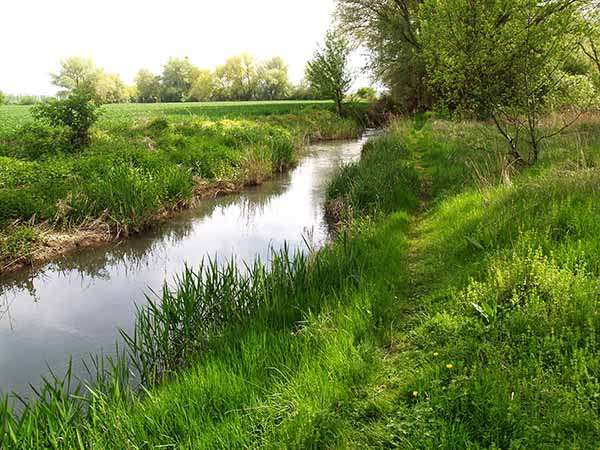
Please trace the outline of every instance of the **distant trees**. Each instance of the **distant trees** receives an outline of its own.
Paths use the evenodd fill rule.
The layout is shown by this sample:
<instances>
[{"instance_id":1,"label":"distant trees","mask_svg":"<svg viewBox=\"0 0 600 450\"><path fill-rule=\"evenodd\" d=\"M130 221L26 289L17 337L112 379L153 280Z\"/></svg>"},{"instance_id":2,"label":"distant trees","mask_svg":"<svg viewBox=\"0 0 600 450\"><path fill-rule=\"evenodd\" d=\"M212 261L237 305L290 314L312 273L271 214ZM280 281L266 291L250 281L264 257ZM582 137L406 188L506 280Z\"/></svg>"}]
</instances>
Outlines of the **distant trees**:
<instances>
[{"instance_id":1,"label":"distant trees","mask_svg":"<svg viewBox=\"0 0 600 450\"><path fill-rule=\"evenodd\" d=\"M205 102L213 100L216 98L216 94L217 82L215 74L210 70L200 69L193 83L189 95L189 99L193 101Z\"/></svg>"},{"instance_id":2,"label":"distant trees","mask_svg":"<svg viewBox=\"0 0 600 450\"><path fill-rule=\"evenodd\" d=\"M362 87L356 90L355 96L359 99L362 100L373 101L377 99L377 92L374 88L370 87Z\"/></svg>"},{"instance_id":3,"label":"distant trees","mask_svg":"<svg viewBox=\"0 0 600 450\"><path fill-rule=\"evenodd\" d=\"M352 84L353 80L349 64L349 58L351 50L348 41L340 34L332 30L327 32L323 45L315 52L312 60L307 63L306 70L306 78L315 91L327 98L334 100L338 114L342 114L342 103Z\"/></svg>"},{"instance_id":4,"label":"distant trees","mask_svg":"<svg viewBox=\"0 0 600 450\"><path fill-rule=\"evenodd\" d=\"M102 73L101 69L97 68L92 60L88 58L76 57L70 57L60 62L60 68L59 72L55 74L51 74L51 79L53 84L63 90L58 94L64 96L74 91L83 92L94 96L96 92L96 87Z\"/></svg>"},{"instance_id":5,"label":"distant trees","mask_svg":"<svg viewBox=\"0 0 600 450\"><path fill-rule=\"evenodd\" d=\"M138 102L148 102L215 101L275 100L290 98L309 99L315 96L314 91L303 84L293 87L289 80L287 66L282 58L276 57L262 61L255 60L250 54L244 53L227 59L224 64L217 66L215 70L199 69L187 59L172 58L165 64L162 75L158 76L145 69L138 72L135 81Z\"/></svg>"},{"instance_id":6,"label":"distant trees","mask_svg":"<svg viewBox=\"0 0 600 450\"><path fill-rule=\"evenodd\" d=\"M288 67L282 58L275 57L259 64L257 71L257 97L268 100L276 100L286 98L290 92L290 83L288 77Z\"/></svg>"},{"instance_id":7,"label":"distant trees","mask_svg":"<svg viewBox=\"0 0 600 450\"><path fill-rule=\"evenodd\" d=\"M0 106L6 103L6 98L5 94L1 91L0 92Z\"/></svg>"},{"instance_id":8,"label":"distant trees","mask_svg":"<svg viewBox=\"0 0 600 450\"><path fill-rule=\"evenodd\" d=\"M136 96L136 100L141 103L150 103L159 102L161 97L161 81L160 77L145 69L141 69L137 74L135 78Z\"/></svg>"},{"instance_id":9,"label":"distant trees","mask_svg":"<svg viewBox=\"0 0 600 450\"><path fill-rule=\"evenodd\" d=\"M161 80L161 99L165 102L179 102L187 100L192 86L199 72L198 68L191 64L188 58L178 59L180 58L172 58L164 65Z\"/></svg>"},{"instance_id":10,"label":"distant trees","mask_svg":"<svg viewBox=\"0 0 600 450\"><path fill-rule=\"evenodd\" d=\"M86 94L99 104L135 101L142 103L202 101L230 101L263 100L333 98L329 94L319 91L305 81L293 86L289 79L288 67L284 60L278 56L259 62L249 54L243 53L228 59L213 70L197 68L188 58L171 58L164 65L161 74L155 74L144 68L136 74L133 86L126 85L117 74L106 73L103 69L96 66L92 60L87 58L73 57L61 61L59 70L51 76L52 82L60 88L59 97L65 98L74 93Z\"/></svg>"},{"instance_id":11,"label":"distant trees","mask_svg":"<svg viewBox=\"0 0 600 450\"><path fill-rule=\"evenodd\" d=\"M216 68L216 77L218 85L219 97L226 98L232 100L251 100L256 97L256 91L258 83L256 64L252 56L246 53L241 54L230 58L225 62L226 63Z\"/></svg>"},{"instance_id":12,"label":"distant trees","mask_svg":"<svg viewBox=\"0 0 600 450\"><path fill-rule=\"evenodd\" d=\"M123 82L118 74L105 73L103 69L97 67L91 59L78 57L70 57L60 62L60 70L55 74L51 74L51 79L54 85L62 89L59 93L59 96L66 97L73 93L83 94L88 96L100 103L119 103L129 101L129 93L127 87Z\"/></svg>"}]
</instances>

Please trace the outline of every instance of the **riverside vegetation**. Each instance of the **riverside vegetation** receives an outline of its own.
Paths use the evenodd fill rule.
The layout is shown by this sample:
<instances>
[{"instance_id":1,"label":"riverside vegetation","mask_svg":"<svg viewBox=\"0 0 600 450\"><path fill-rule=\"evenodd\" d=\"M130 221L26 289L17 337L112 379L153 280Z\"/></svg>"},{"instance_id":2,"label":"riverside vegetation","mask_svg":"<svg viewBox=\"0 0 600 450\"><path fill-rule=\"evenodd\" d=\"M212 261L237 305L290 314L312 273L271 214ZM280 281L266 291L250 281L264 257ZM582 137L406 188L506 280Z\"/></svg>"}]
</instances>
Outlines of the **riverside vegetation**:
<instances>
[{"instance_id":1,"label":"riverside vegetation","mask_svg":"<svg viewBox=\"0 0 600 450\"><path fill-rule=\"evenodd\" d=\"M400 121L366 145L361 162L341 170L329 188L329 210L338 220L338 235L332 245L310 256L277 254L268 268L259 261L246 269L211 264L182 274L175 287L150 298L148 307L140 307L135 332L125 336L126 348L106 364L96 357L89 366L92 381L80 386L68 377L49 379L20 415L13 412L8 400L1 404L2 448L366 448L594 448L600 436L598 412L598 347L599 203L600 130L597 119L583 122L569 133L547 141L538 165L516 172L507 166L505 147L489 124L435 120L426 124Z\"/></svg>"},{"instance_id":2,"label":"riverside vegetation","mask_svg":"<svg viewBox=\"0 0 600 450\"><path fill-rule=\"evenodd\" d=\"M106 105L99 121L90 131L90 145L80 149L73 147L72 137L61 128L31 121L29 108L10 106L0 107L0 271L46 260L66 250L107 240L141 230L174 210L190 206L199 197L238 190L245 185L256 185L294 165L300 150L307 141L356 137L364 125L366 105L356 104L348 118L335 116L332 102L249 102L245 103L128 105Z\"/></svg>"}]
</instances>

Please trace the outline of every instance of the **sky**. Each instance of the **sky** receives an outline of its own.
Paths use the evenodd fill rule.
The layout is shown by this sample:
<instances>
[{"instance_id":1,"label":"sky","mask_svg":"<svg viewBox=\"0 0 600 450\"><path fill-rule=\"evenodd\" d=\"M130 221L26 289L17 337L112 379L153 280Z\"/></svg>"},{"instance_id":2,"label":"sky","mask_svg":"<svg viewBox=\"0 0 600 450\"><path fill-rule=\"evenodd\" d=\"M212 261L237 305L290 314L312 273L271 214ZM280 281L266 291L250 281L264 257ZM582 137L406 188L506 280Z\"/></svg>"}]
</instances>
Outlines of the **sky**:
<instances>
[{"instance_id":1,"label":"sky","mask_svg":"<svg viewBox=\"0 0 600 450\"><path fill-rule=\"evenodd\" d=\"M0 91L13 94L50 95L56 92L49 80L49 74L58 70L60 60L70 56L90 57L108 72L120 74L126 83L132 83L138 70L144 67L160 74L161 67L169 57L188 57L192 63L203 68L212 68L224 62L227 57L243 52L248 52L260 59L276 56L282 56L289 65L291 79L296 82L302 78L305 64L331 23L331 15L334 9L334 0L87 0L3 0L0 6ZM362 65L362 58L358 55L352 58L357 71ZM360 82L369 83L364 76L359 76Z\"/></svg>"}]
</instances>

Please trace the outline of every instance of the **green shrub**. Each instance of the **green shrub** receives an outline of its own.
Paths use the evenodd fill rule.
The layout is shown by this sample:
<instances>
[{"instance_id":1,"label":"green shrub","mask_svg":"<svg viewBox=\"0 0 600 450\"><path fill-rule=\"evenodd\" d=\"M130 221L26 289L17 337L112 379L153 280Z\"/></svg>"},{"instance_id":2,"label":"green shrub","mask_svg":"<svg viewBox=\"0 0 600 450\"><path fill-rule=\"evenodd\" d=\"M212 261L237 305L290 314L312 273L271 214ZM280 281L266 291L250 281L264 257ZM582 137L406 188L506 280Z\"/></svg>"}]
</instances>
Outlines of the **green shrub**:
<instances>
[{"instance_id":1,"label":"green shrub","mask_svg":"<svg viewBox=\"0 0 600 450\"><path fill-rule=\"evenodd\" d=\"M70 140L68 131L63 127L54 127L42 122L29 122L18 128L15 132L0 139L0 151L6 155L33 160L41 159L47 156L63 152L69 152L73 149Z\"/></svg>"},{"instance_id":2,"label":"green shrub","mask_svg":"<svg viewBox=\"0 0 600 450\"><path fill-rule=\"evenodd\" d=\"M99 107L92 101L91 97L85 94L78 93L74 93L65 99L52 99L36 105L32 108L32 115L37 119L46 122L54 127L66 127L69 131L69 142L74 149L80 149L89 145L90 141L90 129L97 120L100 113Z\"/></svg>"}]
</instances>

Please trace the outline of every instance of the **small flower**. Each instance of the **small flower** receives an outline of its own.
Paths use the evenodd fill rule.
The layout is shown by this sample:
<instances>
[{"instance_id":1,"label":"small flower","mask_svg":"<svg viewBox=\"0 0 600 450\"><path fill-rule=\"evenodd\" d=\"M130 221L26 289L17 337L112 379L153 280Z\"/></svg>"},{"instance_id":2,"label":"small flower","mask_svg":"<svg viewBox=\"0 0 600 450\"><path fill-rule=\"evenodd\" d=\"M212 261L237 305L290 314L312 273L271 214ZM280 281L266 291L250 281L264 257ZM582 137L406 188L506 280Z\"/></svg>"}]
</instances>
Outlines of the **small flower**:
<instances>
[{"instance_id":1,"label":"small flower","mask_svg":"<svg viewBox=\"0 0 600 450\"><path fill-rule=\"evenodd\" d=\"M434 357L438 357L439 355L439 353L438 352L434 352L433 355Z\"/></svg>"},{"instance_id":2,"label":"small flower","mask_svg":"<svg viewBox=\"0 0 600 450\"><path fill-rule=\"evenodd\" d=\"M454 367L453 364L447 364L446 367L448 369L452 369Z\"/></svg>"},{"instance_id":3,"label":"small flower","mask_svg":"<svg viewBox=\"0 0 600 450\"><path fill-rule=\"evenodd\" d=\"M412 392L413 397L418 397L419 394L418 391L413 391L413 394Z\"/></svg>"}]
</instances>

